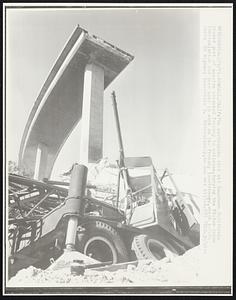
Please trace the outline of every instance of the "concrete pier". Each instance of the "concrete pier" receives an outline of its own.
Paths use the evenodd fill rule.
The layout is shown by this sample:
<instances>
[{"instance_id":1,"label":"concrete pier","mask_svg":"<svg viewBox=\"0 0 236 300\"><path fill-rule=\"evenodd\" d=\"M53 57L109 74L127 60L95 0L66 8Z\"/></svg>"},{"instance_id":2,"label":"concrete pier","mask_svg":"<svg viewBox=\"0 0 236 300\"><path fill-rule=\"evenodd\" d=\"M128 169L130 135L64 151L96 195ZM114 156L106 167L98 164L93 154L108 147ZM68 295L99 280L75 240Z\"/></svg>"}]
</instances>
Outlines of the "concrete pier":
<instances>
[{"instance_id":1,"label":"concrete pier","mask_svg":"<svg viewBox=\"0 0 236 300\"><path fill-rule=\"evenodd\" d=\"M38 180L42 180L45 176L45 172L47 164L48 152L47 146L45 144L39 143L41 144L38 144L36 155L36 159L34 173L34 179Z\"/></svg>"},{"instance_id":2,"label":"concrete pier","mask_svg":"<svg viewBox=\"0 0 236 300\"><path fill-rule=\"evenodd\" d=\"M81 121L82 123L81 140L79 158L80 156L80 163L87 165L90 163L94 163L98 160L102 158L103 154L103 105L104 83L104 69L94 63L91 63L85 66L84 81L83 102L82 117Z\"/></svg>"}]
</instances>

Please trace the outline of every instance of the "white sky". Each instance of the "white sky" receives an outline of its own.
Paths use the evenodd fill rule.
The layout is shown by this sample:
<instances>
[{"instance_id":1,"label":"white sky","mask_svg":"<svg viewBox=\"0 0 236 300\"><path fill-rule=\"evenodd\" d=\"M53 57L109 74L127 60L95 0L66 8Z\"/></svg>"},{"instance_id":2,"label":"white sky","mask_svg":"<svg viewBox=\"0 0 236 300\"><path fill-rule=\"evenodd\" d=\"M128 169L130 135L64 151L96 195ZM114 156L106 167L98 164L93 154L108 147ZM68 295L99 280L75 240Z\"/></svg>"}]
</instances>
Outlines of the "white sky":
<instances>
[{"instance_id":1,"label":"white sky","mask_svg":"<svg viewBox=\"0 0 236 300\"><path fill-rule=\"evenodd\" d=\"M158 169L167 167L174 173L192 178L185 189L195 189L200 157L199 136L199 108L200 104L199 93L199 9L194 9L125 9L101 10L83 9L65 10L11 9L7 11L7 46L6 51L7 59L6 63L7 73L6 81L7 85L6 95L7 105L7 149L8 159L17 161L21 137L30 112L44 82L57 57L77 24L96 35L133 55L134 59L106 90L104 94L104 154L113 160L118 158L118 146L110 95L112 90L116 91L119 113L126 156L151 156ZM79 140L80 131L79 125L67 141L58 158L53 172L54 176L68 170L74 162L79 160Z\"/></svg>"}]
</instances>

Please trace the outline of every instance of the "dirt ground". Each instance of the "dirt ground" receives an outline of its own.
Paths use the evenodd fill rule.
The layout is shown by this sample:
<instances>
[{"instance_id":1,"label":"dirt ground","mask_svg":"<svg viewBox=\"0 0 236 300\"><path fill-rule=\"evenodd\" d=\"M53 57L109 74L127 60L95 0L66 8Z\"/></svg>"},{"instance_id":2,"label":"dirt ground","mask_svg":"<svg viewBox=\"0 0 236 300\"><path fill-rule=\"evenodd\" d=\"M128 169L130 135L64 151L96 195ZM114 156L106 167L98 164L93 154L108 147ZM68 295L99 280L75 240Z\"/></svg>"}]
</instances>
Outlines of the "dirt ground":
<instances>
[{"instance_id":1,"label":"dirt ground","mask_svg":"<svg viewBox=\"0 0 236 300\"><path fill-rule=\"evenodd\" d=\"M58 270L45 270L37 269L32 266L21 270L13 277L9 281L7 285L12 287L21 286L32 286L36 287L43 286L58 286L62 287L73 286L105 286L109 285L118 286L139 286L152 285L156 286L181 285L193 285L198 282L199 276L199 267L200 247L198 246L188 251L181 256L177 256L171 259L169 258L165 258L159 261L144 260L140 260L137 266L132 265L128 265L126 269L114 271L115 272L105 271L85 270L84 276L83 274L78 276L72 275L69 268Z\"/></svg>"}]
</instances>

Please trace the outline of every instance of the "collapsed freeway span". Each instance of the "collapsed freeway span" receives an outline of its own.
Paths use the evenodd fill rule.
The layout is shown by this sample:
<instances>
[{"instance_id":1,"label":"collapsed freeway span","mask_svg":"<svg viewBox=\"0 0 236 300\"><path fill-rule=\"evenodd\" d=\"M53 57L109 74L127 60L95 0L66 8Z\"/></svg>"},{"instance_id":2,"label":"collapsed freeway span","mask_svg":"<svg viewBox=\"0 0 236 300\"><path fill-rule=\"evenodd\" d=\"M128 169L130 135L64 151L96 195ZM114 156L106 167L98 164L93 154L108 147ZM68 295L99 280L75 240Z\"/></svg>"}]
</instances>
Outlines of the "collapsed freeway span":
<instances>
[{"instance_id":1,"label":"collapsed freeway span","mask_svg":"<svg viewBox=\"0 0 236 300\"><path fill-rule=\"evenodd\" d=\"M55 63L34 104L26 125L21 143L19 155L19 166L25 170L30 176L40 180L44 178L49 178L56 159L62 147L72 131L80 120L82 124L82 135L80 149L78 150L80 157L80 161L85 164L89 162L93 163L102 158L103 122L103 93L106 88L132 60L133 56L97 37L93 35L89 35L87 31L77 26L65 46Z\"/></svg>"}]
</instances>

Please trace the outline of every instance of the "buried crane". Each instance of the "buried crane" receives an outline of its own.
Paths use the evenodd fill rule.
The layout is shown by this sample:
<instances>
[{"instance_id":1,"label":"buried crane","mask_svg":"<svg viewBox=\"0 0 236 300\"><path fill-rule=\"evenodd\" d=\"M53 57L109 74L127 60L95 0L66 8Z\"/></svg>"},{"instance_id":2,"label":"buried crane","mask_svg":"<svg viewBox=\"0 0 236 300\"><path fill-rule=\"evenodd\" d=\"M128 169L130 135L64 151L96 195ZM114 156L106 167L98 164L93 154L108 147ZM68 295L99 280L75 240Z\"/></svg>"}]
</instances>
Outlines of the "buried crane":
<instances>
[{"instance_id":1,"label":"buried crane","mask_svg":"<svg viewBox=\"0 0 236 300\"><path fill-rule=\"evenodd\" d=\"M50 266L52 262L61 256L65 248L69 250L75 250L90 258L90 262L99 262L104 263L109 261L113 264L134 261L138 259L161 259L169 255L181 255L187 250L199 244L200 229L197 219L194 214L192 205L198 210L196 203L189 204L184 199L182 194L178 189L168 169L159 177L150 157L125 157L115 94L113 91L112 100L119 144L120 158L117 162L118 168L118 177L116 199L115 203L110 204L91 196L90 192L98 187L87 184L87 168L82 165L73 164L69 192L65 182L45 181L43 182L12 174L9 175L9 223L8 230L10 251L9 260L9 277L14 276L17 271L30 265L44 269ZM164 180L168 177L173 185L174 191L170 192L164 185Z\"/></svg>"}]
</instances>

